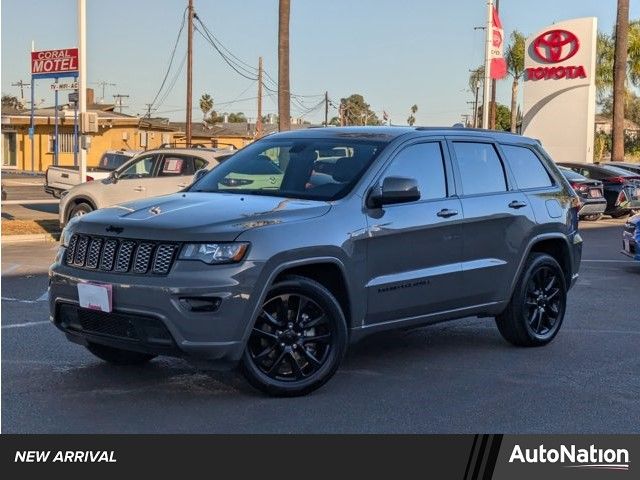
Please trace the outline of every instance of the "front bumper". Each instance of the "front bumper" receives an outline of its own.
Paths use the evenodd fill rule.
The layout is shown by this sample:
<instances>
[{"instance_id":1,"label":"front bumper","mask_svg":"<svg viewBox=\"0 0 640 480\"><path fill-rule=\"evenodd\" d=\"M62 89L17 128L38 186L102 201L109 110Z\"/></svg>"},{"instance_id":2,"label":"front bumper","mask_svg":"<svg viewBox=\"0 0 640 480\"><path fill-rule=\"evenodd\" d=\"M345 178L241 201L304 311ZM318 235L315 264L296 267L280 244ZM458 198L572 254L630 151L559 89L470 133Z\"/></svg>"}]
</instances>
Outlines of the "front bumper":
<instances>
[{"instance_id":1,"label":"front bumper","mask_svg":"<svg viewBox=\"0 0 640 480\"><path fill-rule=\"evenodd\" d=\"M626 228L623 232L622 245L621 253L635 260L640 261L640 234L636 233L637 230L626 230Z\"/></svg>"},{"instance_id":2,"label":"front bumper","mask_svg":"<svg viewBox=\"0 0 640 480\"><path fill-rule=\"evenodd\" d=\"M242 356L250 323L259 300L255 287L263 264L246 260L240 264L211 266L200 262L177 261L168 276L136 275L84 270L66 266L60 260L65 253L62 247L56 261L50 269L49 291L50 317L53 323L66 334L71 341L82 344L92 342L130 350L224 362L237 362ZM112 285L113 314L99 313L79 308L78 285L81 281ZM194 307L206 306L205 312Z\"/></svg>"}]
</instances>

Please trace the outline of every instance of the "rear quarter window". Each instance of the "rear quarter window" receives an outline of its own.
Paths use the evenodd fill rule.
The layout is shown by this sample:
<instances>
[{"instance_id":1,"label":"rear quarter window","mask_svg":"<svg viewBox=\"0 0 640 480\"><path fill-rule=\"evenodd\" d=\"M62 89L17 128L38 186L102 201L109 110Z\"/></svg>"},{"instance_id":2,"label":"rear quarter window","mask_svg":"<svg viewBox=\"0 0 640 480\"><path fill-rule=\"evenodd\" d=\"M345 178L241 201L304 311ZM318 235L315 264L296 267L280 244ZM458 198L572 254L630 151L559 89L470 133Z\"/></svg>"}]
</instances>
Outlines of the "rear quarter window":
<instances>
[{"instance_id":1,"label":"rear quarter window","mask_svg":"<svg viewBox=\"0 0 640 480\"><path fill-rule=\"evenodd\" d=\"M548 172L537 155L531 150L525 147L506 145L501 145L503 151L519 188L524 189L545 188L553 185L553 181Z\"/></svg>"}]
</instances>

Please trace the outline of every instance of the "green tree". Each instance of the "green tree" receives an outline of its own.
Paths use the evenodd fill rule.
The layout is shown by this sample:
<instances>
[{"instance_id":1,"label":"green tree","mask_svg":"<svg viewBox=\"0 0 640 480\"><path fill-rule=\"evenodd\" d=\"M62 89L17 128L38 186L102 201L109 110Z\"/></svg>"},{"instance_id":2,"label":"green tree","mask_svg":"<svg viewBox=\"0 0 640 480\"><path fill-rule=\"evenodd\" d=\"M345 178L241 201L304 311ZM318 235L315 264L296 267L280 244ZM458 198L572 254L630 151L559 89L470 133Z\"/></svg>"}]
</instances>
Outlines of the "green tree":
<instances>
[{"instance_id":1,"label":"green tree","mask_svg":"<svg viewBox=\"0 0 640 480\"><path fill-rule=\"evenodd\" d=\"M517 126L517 100L518 96L519 82L524 73L525 53L525 38L523 34L515 29L511 34L511 42L507 48L506 55L507 68L508 72L513 78L511 98L511 109L510 130L515 133Z\"/></svg>"},{"instance_id":2,"label":"green tree","mask_svg":"<svg viewBox=\"0 0 640 480\"><path fill-rule=\"evenodd\" d=\"M474 114L473 127L480 125L479 117L481 120L482 116L480 113L480 107L478 103L479 93L484 81L484 66L480 66L472 71L471 69L468 82L470 90L474 96Z\"/></svg>"},{"instance_id":3,"label":"green tree","mask_svg":"<svg viewBox=\"0 0 640 480\"><path fill-rule=\"evenodd\" d=\"M20 106L20 102L18 98L14 96L5 94L2 94L1 100L2 104L3 107L14 108L19 108Z\"/></svg>"},{"instance_id":4,"label":"green tree","mask_svg":"<svg viewBox=\"0 0 640 480\"><path fill-rule=\"evenodd\" d=\"M345 125L380 125L380 121L374 111L370 110L370 105L365 101L363 96L359 94L353 94L346 98L342 98L340 102L340 110L343 116Z\"/></svg>"},{"instance_id":5,"label":"green tree","mask_svg":"<svg viewBox=\"0 0 640 480\"><path fill-rule=\"evenodd\" d=\"M507 106L497 103L496 106L496 130L510 131L511 127L512 118L512 114L510 110Z\"/></svg>"},{"instance_id":6,"label":"green tree","mask_svg":"<svg viewBox=\"0 0 640 480\"><path fill-rule=\"evenodd\" d=\"M416 119L415 114L417 113L418 109L418 108L417 104L414 104L410 109L410 116L408 117L407 122L409 126L413 126L415 123Z\"/></svg>"},{"instance_id":7,"label":"green tree","mask_svg":"<svg viewBox=\"0 0 640 480\"><path fill-rule=\"evenodd\" d=\"M208 113L213 109L214 104L213 99L209 94L206 93L201 96L199 103L199 106L203 114L203 120L206 121Z\"/></svg>"}]
</instances>

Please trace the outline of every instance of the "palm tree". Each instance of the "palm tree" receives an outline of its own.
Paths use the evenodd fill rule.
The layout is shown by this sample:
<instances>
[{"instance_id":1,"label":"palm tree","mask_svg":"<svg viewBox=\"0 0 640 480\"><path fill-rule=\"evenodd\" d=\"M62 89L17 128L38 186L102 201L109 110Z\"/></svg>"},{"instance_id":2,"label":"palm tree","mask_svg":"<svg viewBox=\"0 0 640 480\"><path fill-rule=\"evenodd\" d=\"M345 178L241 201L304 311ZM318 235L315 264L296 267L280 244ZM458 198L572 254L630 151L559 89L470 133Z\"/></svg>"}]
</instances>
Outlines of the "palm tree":
<instances>
[{"instance_id":1,"label":"palm tree","mask_svg":"<svg viewBox=\"0 0 640 480\"><path fill-rule=\"evenodd\" d=\"M479 67L471 71L469 78L469 88L474 95L474 111L473 128L477 127L478 123L479 110L478 105L478 101L479 91L484 81L484 66L479 66Z\"/></svg>"},{"instance_id":2,"label":"palm tree","mask_svg":"<svg viewBox=\"0 0 640 480\"><path fill-rule=\"evenodd\" d=\"M506 53L507 71L513 77L511 103L511 122L510 131L515 134L517 127L517 101L520 78L524 75L525 46L525 38L523 34L516 29L511 34L511 42L507 49Z\"/></svg>"},{"instance_id":3,"label":"palm tree","mask_svg":"<svg viewBox=\"0 0 640 480\"><path fill-rule=\"evenodd\" d=\"M416 120L415 114L416 114L418 110L418 107L415 103L410 109L410 115L407 120L409 126L413 126Z\"/></svg>"},{"instance_id":4,"label":"palm tree","mask_svg":"<svg viewBox=\"0 0 640 480\"><path fill-rule=\"evenodd\" d=\"M290 84L289 61L289 32L290 10L290 0L279 0L279 20L278 43L278 105L279 127L280 131L290 130Z\"/></svg>"},{"instance_id":5,"label":"palm tree","mask_svg":"<svg viewBox=\"0 0 640 480\"><path fill-rule=\"evenodd\" d=\"M201 110L203 113L203 122L205 122L207 117L207 115L213 108L214 104L213 99L210 95L205 93L201 97L199 102L199 106Z\"/></svg>"},{"instance_id":6,"label":"palm tree","mask_svg":"<svg viewBox=\"0 0 640 480\"><path fill-rule=\"evenodd\" d=\"M624 161L624 117L625 85L627 77L627 69L629 30L629 0L618 0L615 40L615 47L613 69L613 111L612 134L612 161Z\"/></svg>"}]
</instances>

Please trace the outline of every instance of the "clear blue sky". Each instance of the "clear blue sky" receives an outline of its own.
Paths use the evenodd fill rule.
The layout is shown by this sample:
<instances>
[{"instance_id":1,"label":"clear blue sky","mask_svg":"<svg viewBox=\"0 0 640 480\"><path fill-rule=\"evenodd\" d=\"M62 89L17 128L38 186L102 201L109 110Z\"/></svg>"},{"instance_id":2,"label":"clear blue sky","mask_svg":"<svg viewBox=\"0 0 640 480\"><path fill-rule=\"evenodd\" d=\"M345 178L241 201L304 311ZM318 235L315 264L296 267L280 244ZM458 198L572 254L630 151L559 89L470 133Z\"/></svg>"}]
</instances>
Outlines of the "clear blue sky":
<instances>
[{"instance_id":1,"label":"clear blue sky","mask_svg":"<svg viewBox=\"0 0 640 480\"><path fill-rule=\"evenodd\" d=\"M388 111L394 123L405 123L410 105L419 105L417 120L421 125L449 125L460 120L460 114L469 112L470 93L466 92L468 71L482 62L484 33L472 28L483 24L486 8L485 0L436 1L432 0L292 0L291 29L291 87L293 92L306 95L322 95L326 89L333 100L354 93L362 93L375 111ZM106 89L107 101L116 93L130 94L128 114L144 113L144 104L152 101L164 74L187 0L88 0L88 82L101 94L94 82L105 80L118 85ZM2 93L18 94L18 89L9 84L20 79L29 81L29 50L33 39L38 50L76 46L76 0L2 0ZM203 21L234 54L253 65L262 54L267 72L277 78L277 0L195 0L196 11ZM586 16L597 16L600 30L611 32L615 21L616 0L501 0L501 16L506 32L516 29L528 35L555 21ZM252 118L256 112L255 100L249 100L223 105L232 100L256 96L255 82L244 79L231 70L204 40L196 33L194 65L194 95L196 99L205 91L213 95L218 110L242 111ZM184 119L185 80L184 71L156 114L179 120ZM509 104L510 80L498 84L498 100ZM36 97L51 102L48 81L40 80ZM265 113L276 112L275 97L265 97ZM640 18L640 2L631 2L631 18ZM186 43L184 34L175 63L180 64ZM305 118L318 122L323 114L320 109ZM303 100L309 108L321 99L309 97ZM299 115L301 108L294 104L291 113ZM193 119L201 118L196 105Z\"/></svg>"}]
</instances>

